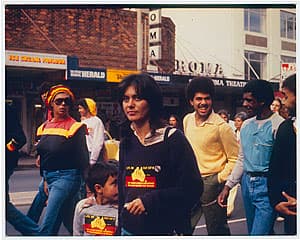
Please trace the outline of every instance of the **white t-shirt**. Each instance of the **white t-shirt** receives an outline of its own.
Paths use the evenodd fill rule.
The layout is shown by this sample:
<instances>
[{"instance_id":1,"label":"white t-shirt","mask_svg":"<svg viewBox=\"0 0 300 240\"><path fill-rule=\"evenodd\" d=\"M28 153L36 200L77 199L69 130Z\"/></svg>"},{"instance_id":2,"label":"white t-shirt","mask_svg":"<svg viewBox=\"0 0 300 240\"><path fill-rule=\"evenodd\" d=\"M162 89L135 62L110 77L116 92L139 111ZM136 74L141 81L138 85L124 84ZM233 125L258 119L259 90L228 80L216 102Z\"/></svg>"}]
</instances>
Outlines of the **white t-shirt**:
<instances>
[{"instance_id":1,"label":"white t-shirt","mask_svg":"<svg viewBox=\"0 0 300 240\"><path fill-rule=\"evenodd\" d=\"M88 150L90 153L90 164L95 164L99 156L99 155L104 143L104 127L103 123L99 117L95 116L88 118L81 121L87 125L88 133L88 135L86 135L86 139Z\"/></svg>"}]
</instances>

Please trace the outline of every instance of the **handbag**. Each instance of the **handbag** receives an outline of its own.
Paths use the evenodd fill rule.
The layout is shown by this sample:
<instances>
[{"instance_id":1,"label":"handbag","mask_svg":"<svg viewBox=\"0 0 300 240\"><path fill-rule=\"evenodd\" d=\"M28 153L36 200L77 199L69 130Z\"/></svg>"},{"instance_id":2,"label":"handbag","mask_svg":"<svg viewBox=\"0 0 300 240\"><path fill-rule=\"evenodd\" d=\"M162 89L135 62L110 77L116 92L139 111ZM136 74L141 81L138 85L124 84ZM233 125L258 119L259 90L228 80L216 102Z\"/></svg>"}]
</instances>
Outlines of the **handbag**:
<instances>
[{"instance_id":1,"label":"handbag","mask_svg":"<svg viewBox=\"0 0 300 240\"><path fill-rule=\"evenodd\" d=\"M107 161L108 160L119 160L119 141L115 139L113 139L109 132L105 130L104 132L107 139L107 140L104 141L103 150L103 160Z\"/></svg>"}]
</instances>

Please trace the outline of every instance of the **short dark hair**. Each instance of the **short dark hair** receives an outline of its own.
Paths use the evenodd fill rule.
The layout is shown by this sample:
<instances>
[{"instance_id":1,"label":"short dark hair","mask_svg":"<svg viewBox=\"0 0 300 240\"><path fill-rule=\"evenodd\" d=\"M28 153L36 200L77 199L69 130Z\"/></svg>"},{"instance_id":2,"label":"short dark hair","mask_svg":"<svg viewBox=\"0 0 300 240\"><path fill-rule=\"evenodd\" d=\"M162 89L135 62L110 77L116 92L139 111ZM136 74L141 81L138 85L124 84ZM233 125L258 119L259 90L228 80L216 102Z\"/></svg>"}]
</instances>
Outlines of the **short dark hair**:
<instances>
[{"instance_id":1,"label":"short dark hair","mask_svg":"<svg viewBox=\"0 0 300 240\"><path fill-rule=\"evenodd\" d=\"M94 188L95 184L100 184L98 185L104 186L109 177L110 176L114 177L118 175L118 163L117 161L113 161L109 160L111 161L101 161L91 166L87 169L87 171L85 179L86 183L90 190L94 193L96 193Z\"/></svg>"},{"instance_id":2,"label":"short dark hair","mask_svg":"<svg viewBox=\"0 0 300 240\"><path fill-rule=\"evenodd\" d=\"M212 99L214 99L215 95L215 87L213 82L211 78L207 77L194 77L188 84L186 90L186 94L187 100L193 100L194 97L197 92L205 93L209 94Z\"/></svg>"},{"instance_id":3,"label":"short dark hair","mask_svg":"<svg viewBox=\"0 0 300 240\"><path fill-rule=\"evenodd\" d=\"M122 108L123 97L126 90L129 86L134 86L139 97L142 99L146 100L149 106L150 123L151 129L156 129L162 125L161 119L163 107L163 99L160 87L158 85L154 79L150 75L143 73L139 74L132 74L125 77L119 85L119 102Z\"/></svg>"},{"instance_id":4,"label":"short dark hair","mask_svg":"<svg viewBox=\"0 0 300 240\"><path fill-rule=\"evenodd\" d=\"M47 82L43 82L38 88L39 95L41 95L49 91L50 89L50 88L54 85Z\"/></svg>"},{"instance_id":5,"label":"short dark hair","mask_svg":"<svg viewBox=\"0 0 300 240\"><path fill-rule=\"evenodd\" d=\"M286 88L290 90L290 91L294 93L295 97L296 95L296 74L293 74L291 75L284 80L282 84L282 88Z\"/></svg>"},{"instance_id":6,"label":"short dark hair","mask_svg":"<svg viewBox=\"0 0 300 240\"><path fill-rule=\"evenodd\" d=\"M243 89L243 93L252 93L252 96L259 102L264 102L264 105L269 107L272 103L274 99L274 93L272 88L271 83L265 80L260 80L254 79L256 80L251 80L245 85Z\"/></svg>"},{"instance_id":7,"label":"short dark hair","mask_svg":"<svg viewBox=\"0 0 300 240\"><path fill-rule=\"evenodd\" d=\"M77 105L81 105L85 110L89 111L89 108L84 98L81 98L83 99L79 99L77 102Z\"/></svg>"}]
</instances>

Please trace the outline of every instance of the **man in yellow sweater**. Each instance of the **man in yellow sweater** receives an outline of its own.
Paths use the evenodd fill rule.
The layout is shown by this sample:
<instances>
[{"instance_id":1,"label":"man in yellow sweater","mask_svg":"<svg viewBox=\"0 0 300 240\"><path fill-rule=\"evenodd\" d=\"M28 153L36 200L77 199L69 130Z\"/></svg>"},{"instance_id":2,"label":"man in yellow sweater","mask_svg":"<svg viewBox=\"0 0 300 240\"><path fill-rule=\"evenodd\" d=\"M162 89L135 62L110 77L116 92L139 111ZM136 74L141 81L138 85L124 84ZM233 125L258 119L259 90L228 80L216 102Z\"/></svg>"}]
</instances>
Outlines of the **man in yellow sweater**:
<instances>
[{"instance_id":1,"label":"man in yellow sweater","mask_svg":"<svg viewBox=\"0 0 300 240\"><path fill-rule=\"evenodd\" d=\"M205 218L208 235L230 235L230 231L227 222L226 208L221 208L217 202L217 198L222 189L227 178L231 172L236 162L238 154L238 145L233 132L231 128L218 114L213 111L213 101L215 93L215 88L212 80L207 77L196 77L187 85L187 98L189 102L194 109L194 112L187 114L184 118L183 122L184 128L184 132L192 147L196 156L199 169L203 178L204 186L204 191L201 198L200 204L193 209L191 222L194 229L203 212Z\"/></svg>"}]
</instances>

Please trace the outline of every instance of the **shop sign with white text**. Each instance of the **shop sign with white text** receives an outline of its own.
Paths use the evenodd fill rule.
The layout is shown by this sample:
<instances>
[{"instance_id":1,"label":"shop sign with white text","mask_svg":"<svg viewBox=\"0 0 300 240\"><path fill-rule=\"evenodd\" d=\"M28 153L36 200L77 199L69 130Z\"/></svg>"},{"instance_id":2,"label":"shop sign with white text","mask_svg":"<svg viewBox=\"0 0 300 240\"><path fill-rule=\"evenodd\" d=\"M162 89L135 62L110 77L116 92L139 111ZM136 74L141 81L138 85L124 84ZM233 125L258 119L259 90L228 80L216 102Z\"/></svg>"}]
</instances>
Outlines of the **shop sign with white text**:
<instances>
[{"instance_id":1,"label":"shop sign with white text","mask_svg":"<svg viewBox=\"0 0 300 240\"><path fill-rule=\"evenodd\" d=\"M67 57L66 55L62 55L43 53L27 52L6 50L5 53L5 65L8 66L25 67L38 68L59 69L66 70L67 68Z\"/></svg>"}]
</instances>

